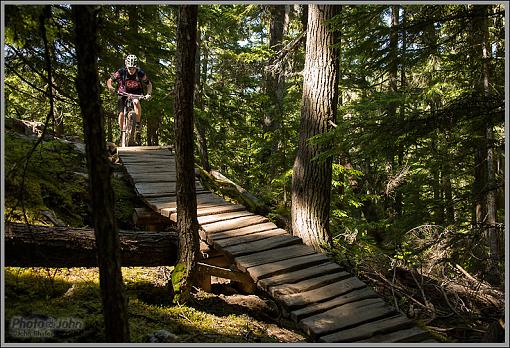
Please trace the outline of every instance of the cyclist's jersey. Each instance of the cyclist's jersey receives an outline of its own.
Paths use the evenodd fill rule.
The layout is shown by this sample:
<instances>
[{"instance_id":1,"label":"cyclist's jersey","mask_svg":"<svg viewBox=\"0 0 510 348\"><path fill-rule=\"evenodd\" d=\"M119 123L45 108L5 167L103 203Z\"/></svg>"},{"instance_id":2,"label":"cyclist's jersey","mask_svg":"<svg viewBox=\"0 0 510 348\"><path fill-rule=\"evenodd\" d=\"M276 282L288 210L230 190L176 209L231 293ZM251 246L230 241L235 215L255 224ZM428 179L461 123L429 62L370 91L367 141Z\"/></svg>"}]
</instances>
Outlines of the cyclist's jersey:
<instances>
[{"instance_id":1,"label":"cyclist's jersey","mask_svg":"<svg viewBox=\"0 0 510 348\"><path fill-rule=\"evenodd\" d=\"M143 94L143 90L142 83L147 84L149 83L149 79L145 73L142 69L137 68L136 73L131 76L126 68L121 68L112 74L111 80L118 83L118 93L124 92L134 94Z\"/></svg>"}]
</instances>

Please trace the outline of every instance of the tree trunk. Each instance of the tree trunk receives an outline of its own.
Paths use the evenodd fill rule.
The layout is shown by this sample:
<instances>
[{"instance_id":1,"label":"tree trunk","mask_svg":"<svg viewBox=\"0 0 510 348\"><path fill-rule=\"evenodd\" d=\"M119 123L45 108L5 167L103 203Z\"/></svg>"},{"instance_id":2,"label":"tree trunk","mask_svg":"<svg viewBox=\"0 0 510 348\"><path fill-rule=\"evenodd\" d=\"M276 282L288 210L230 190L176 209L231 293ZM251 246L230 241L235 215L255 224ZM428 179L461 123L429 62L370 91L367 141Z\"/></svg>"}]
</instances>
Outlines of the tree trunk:
<instances>
[{"instance_id":1,"label":"tree trunk","mask_svg":"<svg viewBox=\"0 0 510 348\"><path fill-rule=\"evenodd\" d=\"M78 66L78 73L76 83L83 120L89 180L89 188L92 213L94 223L100 280L100 285L105 323L105 332L106 340L112 342L129 342L129 330L127 312L127 299L122 279L120 244L114 211L115 198L111 183L112 167L108 160L104 131L104 117L100 102L100 88L97 65L97 54L98 50L97 41L97 18L98 6L88 6L72 5L75 24L75 38Z\"/></svg>"},{"instance_id":2,"label":"tree trunk","mask_svg":"<svg viewBox=\"0 0 510 348\"><path fill-rule=\"evenodd\" d=\"M310 143L309 139L313 136L327 132L331 127L330 122L335 122L338 96L338 54L335 35L329 31L325 22L330 19L337 13L338 7L333 5L309 5L309 10L303 92L300 133L297 153L293 169L292 184L292 206L291 210L293 234L302 238L304 243L318 250L331 243L331 236L329 228L329 214L331 194L332 164L332 157L314 161L314 157L327 151L331 145L319 145Z\"/></svg>"},{"instance_id":3,"label":"tree trunk","mask_svg":"<svg viewBox=\"0 0 510 348\"><path fill-rule=\"evenodd\" d=\"M488 260L486 272L487 279L492 285L499 286L501 282L501 275L499 271L499 239L497 226L496 197L496 187L494 165L494 140L493 127L489 118L485 118L481 136L484 141L484 146L480 146L477 150L480 162L474 164L480 168L474 173L486 180L484 186L478 184L477 187L483 189L478 193L483 194L484 200L480 197L476 204L484 205L486 216L477 216L477 224L483 224L485 238L488 249ZM491 78L489 64L490 63L491 49L489 41L489 24L488 17L490 6L482 5L475 5L472 7L473 15L473 34L476 44L475 49L477 53L475 57L481 61L479 73L480 77L477 84L478 90L486 99L490 97L490 91L489 87ZM475 177L475 181L481 178Z\"/></svg>"},{"instance_id":4,"label":"tree trunk","mask_svg":"<svg viewBox=\"0 0 510 348\"><path fill-rule=\"evenodd\" d=\"M53 74L51 62L51 55L47 35L45 20L51 18L51 5L46 5L43 9L39 17L39 27L41 35L44 45L44 56L45 66L47 74L47 79L48 89L47 87L50 108L49 110L48 117L50 117L52 121L54 135L56 132L55 107L54 106L54 96L52 82L53 84Z\"/></svg>"},{"instance_id":5,"label":"tree trunk","mask_svg":"<svg viewBox=\"0 0 510 348\"><path fill-rule=\"evenodd\" d=\"M141 123L146 122L147 128L146 127L147 145L150 146L155 146L159 145L159 131L161 124L161 115L162 113L160 108L156 107L157 101L153 100L147 104L149 106L143 110ZM148 77L152 80L153 86L153 94L154 92L154 81L153 79L161 74L161 70L158 61L158 57L151 54L146 54L146 60L145 71ZM162 25L158 10L158 8L154 6L141 6L143 16L142 19L144 22L153 23L154 27L159 27Z\"/></svg>"},{"instance_id":6,"label":"tree trunk","mask_svg":"<svg viewBox=\"0 0 510 348\"><path fill-rule=\"evenodd\" d=\"M302 28L304 32L307 32L308 22L308 16L309 6L306 4L302 5L301 6L301 22ZM306 41L308 40L303 40L303 47L306 53Z\"/></svg>"},{"instance_id":7,"label":"tree trunk","mask_svg":"<svg viewBox=\"0 0 510 348\"><path fill-rule=\"evenodd\" d=\"M177 229L179 233L179 262L173 272L172 279L176 296L174 300L181 303L189 300L191 287L195 282L196 267L199 255L198 221L197 222L194 167L193 144L193 99L195 66L197 20L198 5L181 5L178 9L176 43L177 41L176 58L175 98L174 106L176 149L176 171Z\"/></svg>"},{"instance_id":8,"label":"tree trunk","mask_svg":"<svg viewBox=\"0 0 510 348\"><path fill-rule=\"evenodd\" d=\"M195 66L195 91L194 89L195 105L200 112L198 116L197 114L194 121L194 128L198 141L197 145L203 169L209 172L211 168L208 155L208 147L204 122L201 118L203 110L202 97L203 91L201 77L201 69L207 70L207 60L201 61L201 47L202 43L200 30L197 30L197 42ZM201 66L205 63L205 67Z\"/></svg>"},{"instance_id":9,"label":"tree trunk","mask_svg":"<svg viewBox=\"0 0 510 348\"><path fill-rule=\"evenodd\" d=\"M140 10L137 5L128 5L127 9L129 21L128 32L128 36L131 40L128 40L128 47L129 51L128 54L133 54L139 57L139 50L140 52L139 45L139 40L137 40L139 29L139 12Z\"/></svg>"},{"instance_id":10,"label":"tree trunk","mask_svg":"<svg viewBox=\"0 0 510 348\"><path fill-rule=\"evenodd\" d=\"M393 5L391 8L391 24L390 31L389 54L389 88L388 92L392 98L395 98L398 91L398 41L399 9L399 5ZM387 148L386 159L386 174L389 181L393 175L395 168L395 151L394 144L390 141ZM384 203L385 209L390 217L395 217L395 200L390 196L385 196ZM397 112L397 102L393 101L388 104L387 111L387 117L391 120L395 119Z\"/></svg>"},{"instance_id":11,"label":"tree trunk","mask_svg":"<svg viewBox=\"0 0 510 348\"><path fill-rule=\"evenodd\" d=\"M270 102L265 112L264 121L264 130L271 134L270 139L271 139L269 156L274 156L277 152L279 147L280 139L276 133L281 126L281 121L283 113L283 101L285 85L284 72L275 71L270 71L265 74L265 91L269 98ZM285 19L285 5L272 5L268 7L270 11L269 36L269 48L277 53L282 47ZM277 167L283 165L282 161L280 160L270 166L270 170L274 171ZM269 175L274 176L274 172Z\"/></svg>"},{"instance_id":12,"label":"tree trunk","mask_svg":"<svg viewBox=\"0 0 510 348\"><path fill-rule=\"evenodd\" d=\"M495 286L499 286L501 281L501 276L499 270L499 242L497 225L496 194L496 185L494 163L494 140L493 127L489 118L487 118L484 125L485 149L484 157L485 161L484 169L486 173L485 177L487 181L487 185L485 190L485 201L487 216L485 223L485 236L489 251L489 259L487 269L487 280ZM490 98L490 81L491 83L490 69L491 49L489 39L488 15L491 11L491 6L484 5L482 6L475 6L475 19L479 32L478 38L480 44L478 50L481 61L481 69L480 90L485 98Z\"/></svg>"},{"instance_id":13,"label":"tree trunk","mask_svg":"<svg viewBox=\"0 0 510 348\"><path fill-rule=\"evenodd\" d=\"M53 227L29 225L16 223L6 223L5 230L5 265L23 267L98 267L97 251L93 229L89 229L65 227ZM177 259L178 247L178 233L169 232L119 231L119 235L121 251L121 263L123 267L130 266L167 266L174 265Z\"/></svg>"}]
</instances>

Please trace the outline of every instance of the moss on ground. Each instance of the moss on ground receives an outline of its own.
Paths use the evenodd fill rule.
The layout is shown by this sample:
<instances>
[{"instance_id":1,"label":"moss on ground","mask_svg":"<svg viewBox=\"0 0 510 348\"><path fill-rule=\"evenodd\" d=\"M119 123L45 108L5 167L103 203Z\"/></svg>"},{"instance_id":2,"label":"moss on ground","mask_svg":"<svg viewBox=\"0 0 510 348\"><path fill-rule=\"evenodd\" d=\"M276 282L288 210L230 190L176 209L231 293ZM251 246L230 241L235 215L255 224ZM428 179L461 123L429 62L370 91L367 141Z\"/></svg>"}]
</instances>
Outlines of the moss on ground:
<instances>
[{"instance_id":1,"label":"moss on ground","mask_svg":"<svg viewBox=\"0 0 510 348\"><path fill-rule=\"evenodd\" d=\"M52 225L51 221L42 214L49 213L66 225L74 227L89 227L93 225L90 213L89 204L87 171L85 155L77 150L73 144L57 139L43 141L36 149L27 162L27 155L37 140L11 131L5 131L5 211L6 221L19 222L25 222L24 214L29 223L41 225ZM123 229L129 229L133 227L131 220L134 208L142 204L137 197L127 179L122 175L123 171L121 166L115 164L114 169L115 174L112 180L112 185L115 195L116 202L115 209L119 227Z\"/></svg>"},{"instance_id":2,"label":"moss on ground","mask_svg":"<svg viewBox=\"0 0 510 348\"><path fill-rule=\"evenodd\" d=\"M104 342L104 330L101 301L98 280L98 270L94 268L75 268L63 269L6 267L5 272L5 294L6 342ZM218 342L249 343L258 342L277 343L281 341L268 331L268 323L256 319L224 303L224 308L212 310L206 306L210 306L211 301L201 301L214 294L195 294L197 300L192 304L186 306L174 305L168 300L169 296L164 285L169 269L164 267L127 267L122 269L128 295L128 306L131 342L147 342L151 334L159 330L165 330L177 335L178 342ZM84 327L79 330L70 330L56 331L54 336L45 338L28 338L16 337L9 329L11 319L17 316L28 318L65 318L72 317L84 322Z\"/></svg>"}]
</instances>

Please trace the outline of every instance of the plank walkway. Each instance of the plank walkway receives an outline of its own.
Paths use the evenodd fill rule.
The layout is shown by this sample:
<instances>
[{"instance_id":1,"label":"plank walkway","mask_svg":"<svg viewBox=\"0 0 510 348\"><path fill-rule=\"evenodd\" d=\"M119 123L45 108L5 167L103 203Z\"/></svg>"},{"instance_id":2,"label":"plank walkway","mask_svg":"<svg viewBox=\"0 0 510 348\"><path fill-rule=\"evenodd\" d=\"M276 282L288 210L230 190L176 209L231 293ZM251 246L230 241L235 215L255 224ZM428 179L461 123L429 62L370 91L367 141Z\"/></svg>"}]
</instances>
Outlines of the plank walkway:
<instances>
[{"instance_id":1,"label":"plank walkway","mask_svg":"<svg viewBox=\"0 0 510 348\"><path fill-rule=\"evenodd\" d=\"M258 288L274 299L286 315L296 322L298 326L316 342L434 342L427 332L417 327L416 323L400 313L386 303L366 284L331 261L324 255L303 244L300 238L288 234L266 218L247 211L244 206L229 203L209 191L196 180L197 212L201 239L214 249L223 252L237 269L249 275ZM176 218L176 189L175 157L168 147L147 146L141 147L118 148L118 154L139 196L151 209L175 222Z\"/></svg>"}]
</instances>

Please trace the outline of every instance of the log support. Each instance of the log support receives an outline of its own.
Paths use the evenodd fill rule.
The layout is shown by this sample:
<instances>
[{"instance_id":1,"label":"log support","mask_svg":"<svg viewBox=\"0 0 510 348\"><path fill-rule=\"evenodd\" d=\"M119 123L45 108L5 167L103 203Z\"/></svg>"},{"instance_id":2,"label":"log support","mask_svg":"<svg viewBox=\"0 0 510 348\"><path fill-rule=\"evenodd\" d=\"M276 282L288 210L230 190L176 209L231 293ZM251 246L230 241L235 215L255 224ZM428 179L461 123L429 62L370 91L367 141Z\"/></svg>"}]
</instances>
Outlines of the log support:
<instances>
[{"instance_id":1,"label":"log support","mask_svg":"<svg viewBox=\"0 0 510 348\"><path fill-rule=\"evenodd\" d=\"M235 282L238 288L242 291L249 294L253 294L256 288L255 284L248 274L243 272L213 265L202 262L198 262L198 282L200 287L205 291L210 292L211 290L211 276L215 276L220 278L229 279Z\"/></svg>"}]
</instances>

